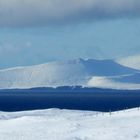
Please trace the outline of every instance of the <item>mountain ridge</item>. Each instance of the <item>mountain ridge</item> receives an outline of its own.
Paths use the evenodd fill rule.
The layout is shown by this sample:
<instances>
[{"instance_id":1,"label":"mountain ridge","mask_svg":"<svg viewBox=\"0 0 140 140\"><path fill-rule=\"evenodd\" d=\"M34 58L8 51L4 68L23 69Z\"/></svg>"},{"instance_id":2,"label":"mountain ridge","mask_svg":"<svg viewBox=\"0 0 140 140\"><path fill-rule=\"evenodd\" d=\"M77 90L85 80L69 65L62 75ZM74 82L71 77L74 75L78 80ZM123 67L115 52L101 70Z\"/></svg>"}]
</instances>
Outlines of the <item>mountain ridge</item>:
<instances>
[{"instance_id":1,"label":"mountain ridge","mask_svg":"<svg viewBox=\"0 0 140 140\"><path fill-rule=\"evenodd\" d=\"M84 59L79 58L79 59L70 60L66 61L59 61L51 62L43 64L21 67L17 67L0 70L0 87L1 89L8 88L22 88L43 87L48 87L69 86L74 86L79 85L83 86L96 86L96 84L91 85L91 81L89 85L88 85L89 81L95 77L101 77L112 78L113 81L115 76L116 77L124 77L124 75L127 80L126 75L132 75L131 78L133 80L132 76L134 75L138 75L135 73L140 73L140 71L135 69L131 68L121 65L116 62L112 60L108 60ZM137 80L139 85L140 81L138 80Z\"/></svg>"}]
</instances>

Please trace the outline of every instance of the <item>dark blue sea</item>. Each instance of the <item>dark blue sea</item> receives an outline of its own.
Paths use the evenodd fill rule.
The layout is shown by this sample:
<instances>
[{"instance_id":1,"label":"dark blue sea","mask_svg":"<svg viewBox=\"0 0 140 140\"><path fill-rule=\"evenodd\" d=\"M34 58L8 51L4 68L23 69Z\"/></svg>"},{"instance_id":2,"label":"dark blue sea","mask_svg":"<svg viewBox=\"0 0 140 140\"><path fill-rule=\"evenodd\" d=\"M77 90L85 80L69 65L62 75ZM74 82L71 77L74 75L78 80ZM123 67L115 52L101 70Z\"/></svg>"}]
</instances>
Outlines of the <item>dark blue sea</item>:
<instances>
[{"instance_id":1,"label":"dark blue sea","mask_svg":"<svg viewBox=\"0 0 140 140\"><path fill-rule=\"evenodd\" d=\"M25 89L21 90L16 89L12 90L0 90L0 111L9 111L7 112L16 111L23 111L28 110L43 109L54 108L67 109L82 110L101 111L106 112L110 111L114 111L131 108L138 107L140 106L140 90L134 90L130 91L124 90L110 90L106 89L88 88L74 87L76 88L68 87L62 87L57 89L49 88L39 88L24 90Z\"/></svg>"}]
</instances>

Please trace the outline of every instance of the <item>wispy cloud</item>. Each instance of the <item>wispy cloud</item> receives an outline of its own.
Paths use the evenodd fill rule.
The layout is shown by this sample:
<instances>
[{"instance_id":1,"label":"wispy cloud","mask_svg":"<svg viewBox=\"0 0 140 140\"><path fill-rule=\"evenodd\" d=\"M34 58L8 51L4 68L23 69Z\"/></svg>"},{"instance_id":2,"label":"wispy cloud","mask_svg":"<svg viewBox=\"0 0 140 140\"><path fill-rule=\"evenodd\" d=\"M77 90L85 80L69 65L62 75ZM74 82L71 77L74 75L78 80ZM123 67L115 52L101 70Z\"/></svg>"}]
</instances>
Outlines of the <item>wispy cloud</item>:
<instances>
[{"instance_id":1,"label":"wispy cloud","mask_svg":"<svg viewBox=\"0 0 140 140\"><path fill-rule=\"evenodd\" d=\"M9 54L15 54L21 52L26 49L26 50L31 49L32 45L31 42L27 41L29 42L25 42L21 45L22 44L18 45L20 44L10 43L6 43L8 42L4 43L6 42L2 43L0 41L0 55L7 54L11 55Z\"/></svg>"},{"instance_id":2,"label":"wispy cloud","mask_svg":"<svg viewBox=\"0 0 140 140\"><path fill-rule=\"evenodd\" d=\"M129 17L136 17L140 16L140 1L138 0L1 0L0 3L0 26L35 26L53 24L62 24L72 22L89 21L101 19Z\"/></svg>"}]
</instances>

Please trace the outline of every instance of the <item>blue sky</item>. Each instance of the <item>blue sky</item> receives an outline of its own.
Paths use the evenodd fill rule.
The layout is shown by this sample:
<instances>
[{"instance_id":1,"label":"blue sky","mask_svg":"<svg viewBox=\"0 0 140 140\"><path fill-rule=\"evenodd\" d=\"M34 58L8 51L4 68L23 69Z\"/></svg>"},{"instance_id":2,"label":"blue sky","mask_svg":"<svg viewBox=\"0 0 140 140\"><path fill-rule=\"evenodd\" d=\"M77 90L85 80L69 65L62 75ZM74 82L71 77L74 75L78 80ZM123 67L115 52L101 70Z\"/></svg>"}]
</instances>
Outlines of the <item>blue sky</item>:
<instances>
[{"instance_id":1,"label":"blue sky","mask_svg":"<svg viewBox=\"0 0 140 140\"><path fill-rule=\"evenodd\" d=\"M13 1L12 5L8 4L3 1L3 8L8 10L0 10L0 14L2 17L0 20L0 68L4 68L25 65L31 65L43 63L50 61L62 60L66 59L85 58L110 59L115 59L132 55L136 55L140 53L140 20L139 15L140 11L135 9L140 8L140 2L128 0L127 6L122 3L113 3L109 0L106 0L107 3L105 7L99 6L103 3L97 3L96 8L98 5L99 9L98 10L94 9L95 3L96 0L88 0L89 4L87 7L82 6L85 5L86 1L81 0L81 5L73 2L68 4L74 6L69 8L68 12L66 8L61 12L61 8L60 4L51 3L53 8L50 10L53 14L48 15L41 13L37 5L32 4L32 7L36 7L36 15L33 10L28 18L21 19L20 16L27 16L27 13L22 11L21 5L16 5L16 0L11 0ZM60 0L59 3L64 4L65 0ZM20 7L19 12L15 10L17 6ZM12 14L7 12L12 8ZM66 11L66 14L62 16L62 12ZM31 5L34 1L29 0ZM89 7L92 3L94 7ZM14 17L10 19L9 18L11 15ZM57 6L53 12L52 9ZM126 2L126 0L122 0L122 2ZM47 9L47 2L45 9ZM71 9L74 7L75 5L75 9ZM25 7L26 5L26 0L25 1ZM3 18L6 16L8 18ZM101 0L98 1L102 2ZM57 7L58 11L56 9Z\"/></svg>"}]
</instances>

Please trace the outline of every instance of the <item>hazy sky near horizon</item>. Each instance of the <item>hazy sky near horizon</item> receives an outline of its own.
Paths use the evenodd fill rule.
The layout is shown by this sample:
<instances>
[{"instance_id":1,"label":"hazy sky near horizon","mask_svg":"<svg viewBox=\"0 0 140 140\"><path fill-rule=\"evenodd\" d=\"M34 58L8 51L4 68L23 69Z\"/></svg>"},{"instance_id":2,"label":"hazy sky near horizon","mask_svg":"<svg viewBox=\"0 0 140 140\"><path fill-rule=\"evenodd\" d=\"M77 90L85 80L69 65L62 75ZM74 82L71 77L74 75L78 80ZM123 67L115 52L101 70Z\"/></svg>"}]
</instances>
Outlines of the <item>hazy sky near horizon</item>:
<instances>
[{"instance_id":1,"label":"hazy sky near horizon","mask_svg":"<svg viewBox=\"0 0 140 140\"><path fill-rule=\"evenodd\" d=\"M1 0L0 3L0 68L4 68L25 65L30 65L44 63L50 61L80 58L114 59L119 59L117 58L133 55L138 55L140 52L140 1L136 0L73 0L69 1L63 0L18 0Z\"/></svg>"}]
</instances>

